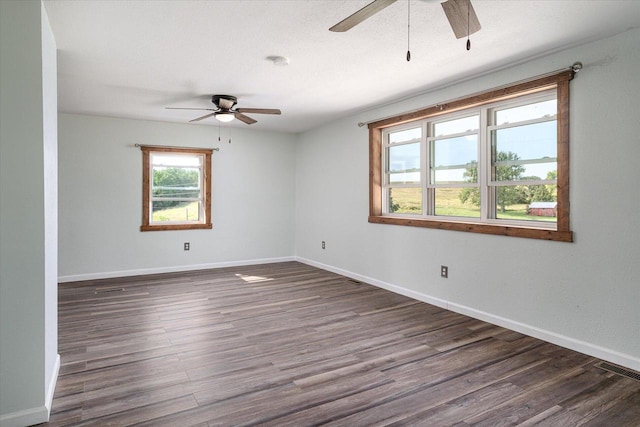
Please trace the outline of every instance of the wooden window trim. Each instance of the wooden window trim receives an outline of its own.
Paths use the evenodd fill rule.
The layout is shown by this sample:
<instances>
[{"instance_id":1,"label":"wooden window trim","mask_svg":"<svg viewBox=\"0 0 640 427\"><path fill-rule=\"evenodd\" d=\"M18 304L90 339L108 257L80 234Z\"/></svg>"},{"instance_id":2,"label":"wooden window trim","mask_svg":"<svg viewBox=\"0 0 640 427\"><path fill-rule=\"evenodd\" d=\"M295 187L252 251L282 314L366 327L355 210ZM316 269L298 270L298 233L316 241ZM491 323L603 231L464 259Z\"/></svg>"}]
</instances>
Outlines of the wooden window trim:
<instances>
[{"instance_id":1,"label":"wooden window trim","mask_svg":"<svg viewBox=\"0 0 640 427\"><path fill-rule=\"evenodd\" d=\"M190 148L155 146L140 146L143 155L142 162L142 224L139 231L156 231L179 230L206 229L212 229L211 212L211 165L212 149ZM150 154L153 152L167 152L200 155L204 155L204 163L202 168L203 178L204 212L205 218L203 223L185 224L150 224L149 212L150 206Z\"/></svg>"},{"instance_id":2,"label":"wooden window trim","mask_svg":"<svg viewBox=\"0 0 640 427\"><path fill-rule=\"evenodd\" d=\"M573 234L570 228L569 203L569 84L576 73L570 69L558 73L502 88L494 89L462 99L436 105L416 111L377 121L369 124L369 214L368 221L372 223L387 224L469 232L517 237L569 242L573 242ZM557 197L558 209L556 230L541 229L533 227L492 224L469 221L416 218L405 218L383 215L382 204L382 133L384 129L405 123L422 120L457 111L547 90L555 88L557 95L557 148L558 160Z\"/></svg>"}]
</instances>

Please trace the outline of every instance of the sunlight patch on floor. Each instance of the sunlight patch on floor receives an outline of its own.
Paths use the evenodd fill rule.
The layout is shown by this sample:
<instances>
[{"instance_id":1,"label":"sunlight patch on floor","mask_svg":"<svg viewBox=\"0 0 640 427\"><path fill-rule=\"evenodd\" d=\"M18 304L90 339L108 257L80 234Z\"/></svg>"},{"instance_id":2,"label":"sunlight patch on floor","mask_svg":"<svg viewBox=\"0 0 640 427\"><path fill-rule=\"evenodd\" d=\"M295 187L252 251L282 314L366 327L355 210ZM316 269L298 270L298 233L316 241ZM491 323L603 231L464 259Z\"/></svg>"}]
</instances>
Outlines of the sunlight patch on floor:
<instances>
[{"instance_id":1,"label":"sunlight patch on floor","mask_svg":"<svg viewBox=\"0 0 640 427\"><path fill-rule=\"evenodd\" d=\"M274 280L273 279L273 278L264 277L260 276L255 276L239 274L235 275L240 278L247 283L255 283Z\"/></svg>"}]
</instances>

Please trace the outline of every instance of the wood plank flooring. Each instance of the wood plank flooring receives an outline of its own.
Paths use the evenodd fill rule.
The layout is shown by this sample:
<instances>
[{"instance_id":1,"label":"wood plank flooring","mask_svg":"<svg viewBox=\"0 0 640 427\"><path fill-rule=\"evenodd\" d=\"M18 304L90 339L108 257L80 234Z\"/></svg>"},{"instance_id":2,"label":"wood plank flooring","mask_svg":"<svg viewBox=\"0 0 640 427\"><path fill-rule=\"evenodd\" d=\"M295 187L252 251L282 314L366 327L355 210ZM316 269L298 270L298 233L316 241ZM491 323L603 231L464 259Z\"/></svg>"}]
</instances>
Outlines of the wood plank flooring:
<instances>
[{"instance_id":1,"label":"wood plank flooring","mask_svg":"<svg viewBox=\"0 0 640 427\"><path fill-rule=\"evenodd\" d=\"M640 383L594 367L597 359L299 263L284 263L140 277L61 284L59 290L59 350L62 362L49 423L42 426L127 425L156 426L457 426L640 426Z\"/></svg>"}]
</instances>

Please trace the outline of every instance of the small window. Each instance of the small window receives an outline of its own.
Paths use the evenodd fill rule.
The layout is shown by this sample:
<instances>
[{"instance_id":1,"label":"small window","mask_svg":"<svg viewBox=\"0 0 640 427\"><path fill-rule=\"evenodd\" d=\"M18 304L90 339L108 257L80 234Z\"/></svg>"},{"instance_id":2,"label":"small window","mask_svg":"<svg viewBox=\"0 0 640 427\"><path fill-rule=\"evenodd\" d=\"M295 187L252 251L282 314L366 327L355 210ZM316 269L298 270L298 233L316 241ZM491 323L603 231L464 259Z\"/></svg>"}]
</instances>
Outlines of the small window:
<instances>
[{"instance_id":1,"label":"small window","mask_svg":"<svg viewBox=\"0 0 640 427\"><path fill-rule=\"evenodd\" d=\"M211 218L211 156L212 150L183 148L142 146L143 160L143 207L141 231L199 229L212 229Z\"/></svg>"},{"instance_id":2,"label":"small window","mask_svg":"<svg viewBox=\"0 0 640 427\"><path fill-rule=\"evenodd\" d=\"M574 74L570 71L538 79L370 124L370 222L564 241L572 241L572 234L569 228L569 176L568 125L569 111L568 84Z\"/></svg>"}]
</instances>

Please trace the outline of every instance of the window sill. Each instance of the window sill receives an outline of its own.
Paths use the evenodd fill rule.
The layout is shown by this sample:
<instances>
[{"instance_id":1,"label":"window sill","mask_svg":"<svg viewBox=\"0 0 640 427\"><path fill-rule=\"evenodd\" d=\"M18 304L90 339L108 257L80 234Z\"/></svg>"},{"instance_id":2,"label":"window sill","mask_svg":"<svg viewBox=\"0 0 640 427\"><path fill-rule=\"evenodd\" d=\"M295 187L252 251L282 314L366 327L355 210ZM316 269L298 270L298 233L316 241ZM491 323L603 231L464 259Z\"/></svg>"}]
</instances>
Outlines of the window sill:
<instances>
[{"instance_id":1,"label":"window sill","mask_svg":"<svg viewBox=\"0 0 640 427\"><path fill-rule=\"evenodd\" d=\"M438 229L444 230L461 231L485 234L498 235L556 241L569 242L573 241L572 231L561 231L533 228L514 226L497 225L471 222L449 221L439 221L420 218L404 218L388 216L369 216L368 221L372 223L386 224Z\"/></svg>"},{"instance_id":2,"label":"window sill","mask_svg":"<svg viewBox=\"0 0 640 427\"><path fill-rule=\"evenodd\" d=\"M163 224L161 225L143 225L140 227L140 231L157 231L180 230L203 229L212 229L212 224Z\"/></svg>"}]
</instances>

